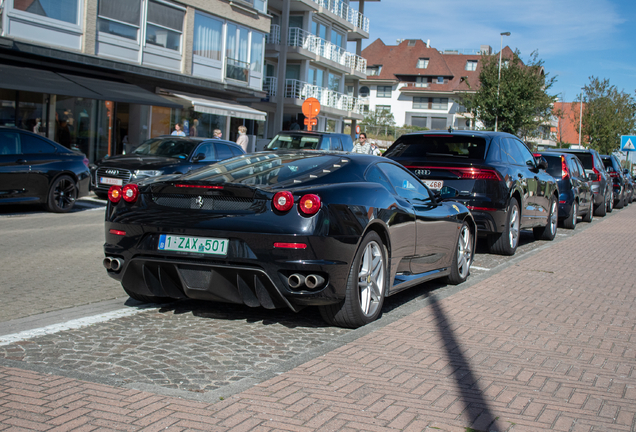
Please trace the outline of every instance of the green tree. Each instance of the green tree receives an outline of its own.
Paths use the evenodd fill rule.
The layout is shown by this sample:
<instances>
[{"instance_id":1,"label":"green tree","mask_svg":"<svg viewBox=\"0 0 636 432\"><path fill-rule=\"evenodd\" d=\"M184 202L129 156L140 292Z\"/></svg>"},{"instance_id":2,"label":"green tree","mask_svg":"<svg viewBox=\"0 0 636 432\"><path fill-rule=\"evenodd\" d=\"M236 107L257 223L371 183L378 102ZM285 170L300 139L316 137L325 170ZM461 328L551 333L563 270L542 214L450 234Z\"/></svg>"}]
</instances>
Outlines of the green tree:
<instances>
[{"instance_id":1,"label":"green tree","mask_svg":"<svg viewBox=\"0 0 636 432\"><path fill-rule=\"evenodd\" d=\"M589 142L590 146L602 154L609 154L620 149L620 136L633 134L636 129L636 103L635 98L623 91L619 92L615 86L610 84L609 79L601 80L592 76L589 83L584 87L582 129L582 140ZM579 119L577 112L576 123Z\"/></svg>"},{"instance_id":2,"label":"green tree","mask_svg":"<svg viewBox=\"0 0 636 432\"><path fill-rule=\"evenodd\" d=\"M488 130L494 130L497 120L498 130L520 136L532 137L541 133L540 126L547 123L552 114L552 105L557 100L556 96L547 94L557 79L544 73L543 62L539 59L536 51L532 53L527 64L523 63L520 58L520 53L517 49L511 59L502 59L501 79L498 78L499 68L499 55L482 55L482 69L480 75L480 85L476 92L465 96L465 107ZM499 83L499 96L496 95Z\"/></svg>"},{"instance_id":3,"label":"green tree","mask_svg":"<svg viewBox=\"0 0 636 432\"><path fill-rule=\"evenodd\" d=\"M377 110L371 110L366 114L364 119L361 123L370 126L395 126L395 121L394 116L389 110L383 109Z\"/></svg>"}]
</instances>

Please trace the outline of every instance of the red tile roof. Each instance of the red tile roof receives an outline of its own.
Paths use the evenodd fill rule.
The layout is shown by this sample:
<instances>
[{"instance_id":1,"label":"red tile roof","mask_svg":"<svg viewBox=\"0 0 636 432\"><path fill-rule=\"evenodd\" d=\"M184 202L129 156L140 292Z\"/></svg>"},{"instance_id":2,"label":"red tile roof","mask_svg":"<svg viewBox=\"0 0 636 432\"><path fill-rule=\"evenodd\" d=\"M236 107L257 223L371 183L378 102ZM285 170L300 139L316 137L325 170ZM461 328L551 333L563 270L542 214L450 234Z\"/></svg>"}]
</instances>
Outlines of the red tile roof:
<instances>
[{"instance_id":1,"label":"red tile roof","mask_svg":"<svg viewBox=\"0 0 636 432\"><path fill-rule=\"evenodd\" d=\"M481 71L481 55L445 54L440 53L437 49L428 47L422 40L415 40L414 46L409 46L409 40L405 40L395 46L385 45L381 39L377 39L361 52L362 57L366 59L369 67L382 65L381 73L376 76L368 76L367 80L399 80L399 76L416 76L437 77L442 76L446 78L444 84L431 83L428 87L417 87L410 85L401 88L401 91L418 92L450 92L476 90L479 85L479 75ZM417 63L420 58L429 58L427 69L417 69ZM473 71L466 70L466 63L470 60L478 61L477 69ZM512 50L507 45L502 51L502 57L507 58L512 58L513 54Z\"/></svg>"}]
</instances>

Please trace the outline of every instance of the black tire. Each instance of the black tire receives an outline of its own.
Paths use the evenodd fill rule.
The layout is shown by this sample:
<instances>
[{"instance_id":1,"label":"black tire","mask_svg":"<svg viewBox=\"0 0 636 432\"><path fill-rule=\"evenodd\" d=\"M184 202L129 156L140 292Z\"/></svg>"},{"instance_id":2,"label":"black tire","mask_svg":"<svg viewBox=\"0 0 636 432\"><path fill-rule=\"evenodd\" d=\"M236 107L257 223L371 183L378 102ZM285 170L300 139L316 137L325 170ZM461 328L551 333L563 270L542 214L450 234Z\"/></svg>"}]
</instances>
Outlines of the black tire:
<instances>
[{"instance_id":1,"label":"black tire","mask_svg":"<svg viewBox=\"0 0 636 432\"><path fill-rule=\"evenodd\" d=\"M508 209L505 230L500 234L493 234L488 237L488 244L490 253L509 256L514 255L518 246L520 233L520 222L521 214L519 209L519 205L516 198L511 198Z\"/></svg>"},{"instance_id":2,"label":"black tire","mask_svg":"<svg viewBox=\"0 0 636 432\"><path fill-rule=\"evenodd\" d=\"M151 296L141 295L130 291L125 288L123 288L127 295L131 298L140 302L147 303L158 303L156 304L169 303L177 300L171 298Z\"/></svg>"},{"instance_id":3,"label":"black tire","mask_svg":"<svg viewBox=\"0 0 636 432\"><path fill-rule=\"evenodd\" d=\"M557 230L558 216L558 202L557 197L553 195L550 201L550 211L548 217L546 226L542 227L537 227L533 228L533 232L535 239L540 240L546 240L551 241L555 238Z\"/></svg>"},{"instance_id":4,"label":"black tire","mask_svg":"<svg viewBox=\"0 0 636 432\"><path fill-rule=\"evenodd\" d=\"M619 199L614 202L614 208L616 209L620 209L624 207L624 197L623 199Z\"/></svg>"},{"instance_id":5,"label":"black tire","mask_svg":"<svg viewBox=\"0 0 636 432\"><path fill-rule=\"evenodd\" d=\"M453 256L453 260L451 264L451 273L445 278L446 282L453 285L457 285L464 282L470 273L470 267L474 254L475 241L474 240L474 234L466 222L464 222L459 233L456 247Z\"/></svg>"},{"instance_id":6,"label":"black tire","mask_svg":"<svg viewBox=\"0 0 636 432\"><path fill-rule=\"evenodd\" d=\"M590 205L587 213L583 216L582 221L587 223L591 223L593 220L594 214L593 197L590 201Z\"/></svg>"},{"instance_id":7,"label":"black tire","mask_svg":"<svg viewBox=\"0 0 636 432\"><path fill-rule=\"evenodd\" d=\"M57 213L65 213L71 210L75 203L78 193L77 187L75 181L70 177L66 175L62 175L54 180L49 190L46 206L49 211Z\"/></svg>"},{"instance_id":8,"label":"black tire","mask_svg":"<svg viewBox=\"0 0 636 432\"><path fill-rule=\"evenodd\" d=\"M571 213L563 222L563 224L564 228L572 230L576 228L576 226L578 218L578 204L576 200L575 200L572 205L572 209Z\"/></svg>"},{"instance_id":9,"label":"black tire","mask_svg":"<svg viewBox=\"0 0 636 432\"><path fill-rule=\"evenodd\" d=\"M607 198L607 194L606 193L604 197L604 201L602 204L598 205L594 211L594 215L597 216L602 217L606 216L607 212L607 202L608 202Z\"/></svg>"},{"instance_id":10,"label":"black tire","mask_svg":"<svg viewBox=\"0 0 636 432\"><path fill-rule=\"evenodd\" d=\"M345 299L339 303L318 307L324 320L330 324L348 328L358 328L375 320L380 316L383 303L388 288L389 278L388 253L379 235L375 231L370 231L364 237L353 260L347 280Z\"/></svg>"}]
</instances>

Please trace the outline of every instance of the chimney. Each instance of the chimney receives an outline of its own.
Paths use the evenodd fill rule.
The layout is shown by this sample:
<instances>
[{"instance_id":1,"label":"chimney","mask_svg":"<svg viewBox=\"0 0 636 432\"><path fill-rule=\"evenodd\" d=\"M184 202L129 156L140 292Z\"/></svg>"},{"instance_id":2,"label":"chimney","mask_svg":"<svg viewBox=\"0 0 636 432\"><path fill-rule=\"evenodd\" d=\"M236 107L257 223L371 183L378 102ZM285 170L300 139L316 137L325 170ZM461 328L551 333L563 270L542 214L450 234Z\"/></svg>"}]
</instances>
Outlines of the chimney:
<instances>
[{"instance_id":1,"label":"chimney","mask_svg":"<svg viewBox=\"0 0 636 432\"><path fill-rule=\"evenodd\" d=\"M429 48L430 48L430 39L427 39L426 47Z\"/></svg>"},{"instance_id":2,"label":"chimney","mask_svg":"<svg viewBox=\"0 0 636 432\"><path fill-rule=\"evenodd\" d=\"M480 45L480 53L488 55L491 55L492 53L492 47L488 45Z\"/></svg>"}]
</instances>

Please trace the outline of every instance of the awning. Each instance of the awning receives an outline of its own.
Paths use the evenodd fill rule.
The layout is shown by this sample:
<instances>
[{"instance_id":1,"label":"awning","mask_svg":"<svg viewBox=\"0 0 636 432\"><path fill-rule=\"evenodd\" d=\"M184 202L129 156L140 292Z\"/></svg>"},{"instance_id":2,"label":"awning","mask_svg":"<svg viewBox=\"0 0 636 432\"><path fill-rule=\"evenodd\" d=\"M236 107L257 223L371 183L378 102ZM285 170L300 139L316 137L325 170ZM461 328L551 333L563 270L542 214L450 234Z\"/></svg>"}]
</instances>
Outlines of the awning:
<instances>
[{"instance_id":1,"label":"awning","mask_svg":"<svg viewBox=\"0 0 636 432\"><path fill-rule=\"evenodd\" d=\"M179 105L151 92L131 84L60 73L46 70L0 64L0 88L13 90L34 92L112 101L118 102L179 108Z\"/></svg>"},{"instance_id":2,"label":"awning","mask_svg":"<svg viewBox=\"0 0 636 432\"><path fill-rule=\"evenodd\" d=\"M170 94L174 96L185 100L191 103L195 111L202 113L233 117L261 121L266 121L267 113L237 103L232 101L214 99L210 98L196 97L188 95L173 93Z\"/></svg>"}]
</instances>

